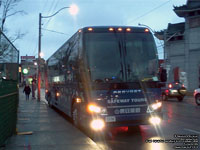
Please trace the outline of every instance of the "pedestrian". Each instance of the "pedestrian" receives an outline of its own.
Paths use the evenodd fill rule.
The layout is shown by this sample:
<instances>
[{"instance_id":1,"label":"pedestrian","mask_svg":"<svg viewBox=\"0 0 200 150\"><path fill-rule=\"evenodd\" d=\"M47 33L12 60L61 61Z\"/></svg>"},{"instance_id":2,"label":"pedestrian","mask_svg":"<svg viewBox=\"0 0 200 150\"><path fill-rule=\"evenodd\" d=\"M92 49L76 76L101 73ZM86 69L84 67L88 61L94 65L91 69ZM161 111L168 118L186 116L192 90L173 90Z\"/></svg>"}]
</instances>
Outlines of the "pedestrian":
<instances>
[{"instance_id":1,"label":"pedestrian","mask_svg":"<svg viewBox=\"0 0 200 150\"><path fill-rule=\"evenodd\" d=\"M29 85L25 85L23 92L24 93L25 91L26 99L27 100L29 100L29 96L31 91L31 87L30 89Z\"/></svg>"},{"instance_id":2,"label":"pedestrian","mask_svg":"<svg viewBox=\"0 0 200 150\"><path fill-rule=\"evenodd\" d=\"M36 85L36 80L34 78L32 81L32 99L35 99L35 95Z\"/></svg>"}]
</instances>

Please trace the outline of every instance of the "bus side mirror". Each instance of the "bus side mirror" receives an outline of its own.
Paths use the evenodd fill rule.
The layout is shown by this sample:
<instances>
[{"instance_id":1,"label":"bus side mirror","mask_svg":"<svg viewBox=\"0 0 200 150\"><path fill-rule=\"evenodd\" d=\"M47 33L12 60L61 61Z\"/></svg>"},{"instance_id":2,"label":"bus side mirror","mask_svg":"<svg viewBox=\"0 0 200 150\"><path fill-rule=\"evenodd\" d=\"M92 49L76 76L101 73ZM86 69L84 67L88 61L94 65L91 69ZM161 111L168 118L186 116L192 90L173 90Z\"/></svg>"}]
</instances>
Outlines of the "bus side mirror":
<instances>
[{"instance_id":1,"label":"bus side mirror","mask_svg":"<svg viewBox=\"0 0 200 150\"><path fill-rule=\"evenodd\" d=\"M166 69L162 69L161 71L160 78L161 82L166 82L167 80L167 74Z\"/></svg>"}]
</instances>

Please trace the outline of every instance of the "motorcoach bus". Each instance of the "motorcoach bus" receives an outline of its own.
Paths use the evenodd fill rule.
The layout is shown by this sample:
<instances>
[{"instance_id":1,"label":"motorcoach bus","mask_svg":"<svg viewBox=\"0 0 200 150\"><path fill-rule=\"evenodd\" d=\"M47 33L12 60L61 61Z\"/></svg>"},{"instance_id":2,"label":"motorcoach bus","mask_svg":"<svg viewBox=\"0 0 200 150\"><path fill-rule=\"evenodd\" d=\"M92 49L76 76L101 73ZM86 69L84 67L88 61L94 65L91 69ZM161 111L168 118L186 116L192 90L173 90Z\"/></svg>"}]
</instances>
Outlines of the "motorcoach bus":
<instances>
[{"instance_id":1,"label":"motorcoach bus","mask_svg":"<svg viewBox=\"0 0 200 150\"><path fill-rule=\"evenodd\" d=\"M94 26L92 27L85 27L79 30L54 53L47 61L47 73L48 83L46 89L46 98L50 106L54 106L71 117L75 126L89 127L95 131L99 131L113 127L127 126L130 128L133 126L151 124L158 125L162 119L162 109L160 82L165 80L165 72L159 73L158 58L157 52L154 39L149 29L141 27L130 27L124 26L120 27L114 26Z\"/></svg>"}]
</instances>

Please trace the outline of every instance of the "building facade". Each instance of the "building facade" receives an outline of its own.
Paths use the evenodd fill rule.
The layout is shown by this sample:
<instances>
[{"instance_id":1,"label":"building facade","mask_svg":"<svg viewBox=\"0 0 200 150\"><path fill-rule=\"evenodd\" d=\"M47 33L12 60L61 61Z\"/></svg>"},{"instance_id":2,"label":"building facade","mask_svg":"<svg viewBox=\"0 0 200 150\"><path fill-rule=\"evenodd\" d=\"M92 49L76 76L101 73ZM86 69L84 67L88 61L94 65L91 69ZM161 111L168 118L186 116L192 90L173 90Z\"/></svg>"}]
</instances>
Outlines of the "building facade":
<instances>
[{"instance_id":1,"label":"building facade","mask_svg":"<svg viewBox=\"0 0 200 150\"><path fill-rule=\"evenodd\" d=\"M164 41L164 50L165 68L167 69L168 77L168 82L179 81L185 84L188 90L192 91L200 86L200 0L188 0L186 5L181 6L177 7L174 7L174 11L178 17L182 17L185 18L185 22L174 24L168 24L168 28L162 31L156 33L156 37Z\"/></svg>"},{"instance_id":2,"label":"building facade","mask_svg":"<svg viewBox=\"0 0 200 150\"><path fill-rule=\"evenodd\" d=\"M22 85L24 85L24 83L28 84L32 84L32 80L35 79L37 82L38 68L38 64L37 66L38 59L33 56L29 56L25 55L27 56L21 56L21 65L20 63L21 69L21 80L20 80ZM43 59L41 59L41 87L44 87L45 85L45 70L44 72L45 66L45 60ZM24 69L28 70L27 71L27 73L23 73Z\"/></svg>"}]
</instances>

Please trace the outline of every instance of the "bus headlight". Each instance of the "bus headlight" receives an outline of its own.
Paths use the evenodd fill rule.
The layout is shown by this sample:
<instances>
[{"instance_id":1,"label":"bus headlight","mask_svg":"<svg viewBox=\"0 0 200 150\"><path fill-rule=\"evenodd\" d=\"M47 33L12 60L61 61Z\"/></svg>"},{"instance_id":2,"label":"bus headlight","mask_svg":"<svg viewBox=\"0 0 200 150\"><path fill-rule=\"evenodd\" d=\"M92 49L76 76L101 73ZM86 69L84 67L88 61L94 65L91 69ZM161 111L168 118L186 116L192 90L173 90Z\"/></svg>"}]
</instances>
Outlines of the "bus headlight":
<instances>
[{"instance_id":1,"label":"bus headlight","mask_svg":"<svg viewBox=\"0 0 200 150\"><path fill-rule=\"evenodd\" d=\"M89 104L88 107L88 111L91 112L100 113L101 112L101 108L98 106L94 104Z\"/></svg>"},{"instance_id":2,"label":"bus headlight","mask_svg":"<svg viewBox=\"0 0 200 150\"><path fill-rule=\"evenodd\" d=\"M158 117L150 117L149 120L150 123L154 125L159 125L161 121L162 120Z\"/></svg>"},{"instance_id":3,"label":"bus headlight","mask_svg":"<svg viewBox=\"0 0 200 150\"><path fill-rule=\"evenodd\" d=\"M101 119L94 119L96 120L92 120L90 125L93 130L102 130L105 126L105 122Z\"/></svg>"},{"instance_id":4,"label":"bus headlight","mask_svg":"<svg viewBox=\"0 0 200 150\"><path fill-rule=\"evenodd\" d=\"M154 110L156 110L162 106L162 103L161 102L158 102L151 104L151 108Z\"/></svg>"},{"instance_id":5,"label":"bus headlight","mask_svg":"<svg viewBox=\"0 0 200 150\"><path fill-rule=\"evenodd\" d=\"M88 112L92 113L96 113L107 114L107 109L96 105L97 104L89 104L87 110L88 108Z\"/></svg>"}]
</instances>

